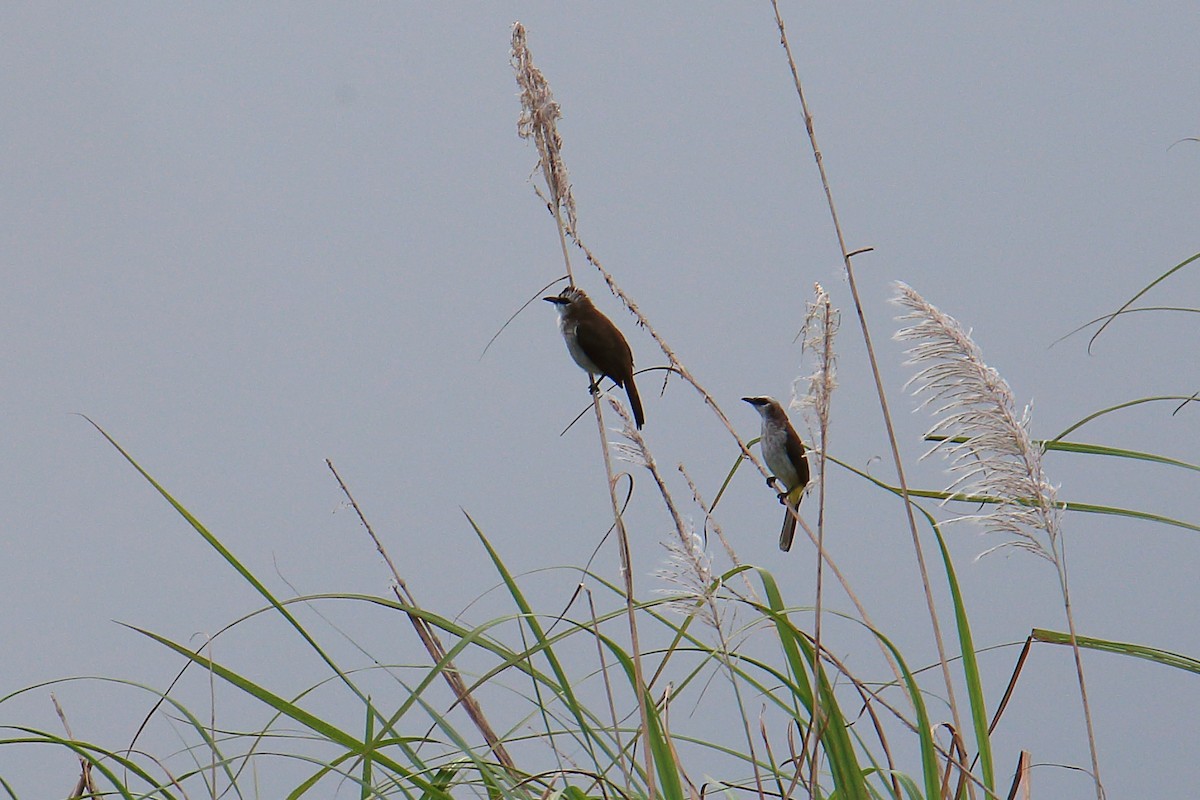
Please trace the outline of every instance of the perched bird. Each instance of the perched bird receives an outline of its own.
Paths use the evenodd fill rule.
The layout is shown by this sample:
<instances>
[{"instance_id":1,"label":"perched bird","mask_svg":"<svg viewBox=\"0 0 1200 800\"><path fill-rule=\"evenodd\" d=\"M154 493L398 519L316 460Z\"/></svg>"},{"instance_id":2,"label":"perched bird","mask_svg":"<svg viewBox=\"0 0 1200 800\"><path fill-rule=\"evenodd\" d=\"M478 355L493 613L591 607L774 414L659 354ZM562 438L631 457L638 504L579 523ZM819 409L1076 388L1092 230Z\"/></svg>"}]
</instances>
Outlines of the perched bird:
<instances>
[{"instance_id":1,"label":"perched bird","mask_svg":"<svg viewBox=\"0 0 1200 800\"><path fill-rule=\"evenodd\" d=\"M762 418L760 447L766 464L779 482L783 484L786 491L780 494L780 499L787 507L779 544L780 549L786 552L791 548L797 522L793 512L798 508L804 489L811 477L804 446L779 402L768 396L742 397L745 402L754 406Z\"/></svg>"},{"instance_id":2,"label":"perched bird","mask_svg":"<svg viewBox=\"0 0 1200 800\"><path fill-rule=\"evenodd\" d=\"M602 313L598 310L583 291L573 286L569 286L558 295L542 298L555 305L559 315L558 324L572 359L589 374L592 392L596 390L600 377L607 377L625 389L636 425L640 429L645 421L642 406L634 381L632 352L626 340L617 327Z\"/></svg>"}]
</instances>

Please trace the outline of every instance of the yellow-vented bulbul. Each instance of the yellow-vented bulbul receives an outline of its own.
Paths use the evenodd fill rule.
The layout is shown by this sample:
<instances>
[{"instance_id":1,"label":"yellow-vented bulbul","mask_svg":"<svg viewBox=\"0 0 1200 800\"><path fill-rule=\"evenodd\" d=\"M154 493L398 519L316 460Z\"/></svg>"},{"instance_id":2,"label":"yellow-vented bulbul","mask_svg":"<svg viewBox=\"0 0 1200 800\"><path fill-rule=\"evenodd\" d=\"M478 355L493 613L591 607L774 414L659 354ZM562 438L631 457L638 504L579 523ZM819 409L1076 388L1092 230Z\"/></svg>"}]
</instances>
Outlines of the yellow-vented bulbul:
<instances>
[{"instance_id":1,"label":"yellow-vented bulbul","mask_svg":"<svg viewBox=\"0 0 1200 800\"><path fill-rule=\"evenodd\" d=\"M779 402L768 396L742 397L745 402L754 406L762 418L760 447L766 464L775 476L785 487L785 492L780 494L780 498L787 508L779 542L780 549L785 552L790 549L795 533L797 521L793 513L797 508L810 477L810 473L804 446Z\"/></svg>"},{"instance_id":2,"label":"yellow-vented bulbul","mask_svg":"<svg viewBox=\"0 0 1200 800\"><path fill-rule=\"evenodd\" d=\"M636 425L640 429L645 421L642 406L634 381L632 352L625 338L611 320L598 310L583 291L570 285L558 295L542 298L555 305L559 315L558 324L572 359L588 373L592 389L597 390L600 377L607 377L625 389Z\"/></svg>"}]
</instances>

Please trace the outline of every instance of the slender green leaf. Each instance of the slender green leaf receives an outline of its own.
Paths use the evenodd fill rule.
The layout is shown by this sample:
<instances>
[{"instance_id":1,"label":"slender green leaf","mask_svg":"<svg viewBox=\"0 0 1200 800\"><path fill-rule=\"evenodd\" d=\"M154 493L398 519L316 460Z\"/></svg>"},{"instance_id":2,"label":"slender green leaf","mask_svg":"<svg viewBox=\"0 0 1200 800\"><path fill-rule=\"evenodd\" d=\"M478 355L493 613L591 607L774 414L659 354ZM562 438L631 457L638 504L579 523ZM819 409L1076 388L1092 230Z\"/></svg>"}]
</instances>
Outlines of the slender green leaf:
<instances>
[{"instance_id":1,"label":"slender green leaf","mask_svg":"<svg viewBox=\"0 0 1200 800\"><path fill-rule=\"evenodd\" d=\"M964 674L970 706L971 718L978 750L983 783L988 791L995 792L994 765L990 739L987 708L969 621L954 566L939 525L927 511L914 503L914 507L923 516L934 531L945 569L953 606Z\"/></svg>"},{"instance_id":2,"label":"slender green leaf","mask_svg":"<svg viewBox=\"0 0 1200 800\"><path fill-rule=\"evenodd\" d=\"M1153 396L1135 399L1104 408L1090 414L1069 426L1048 441L1056 441L1061 440L1084 425L1102 416L1121 410L1143 404L1156 402L1171 401L1182 403L1197 401L1197 395L1166 395L1164 396Z\"/></svg>"},{"instance_id":3,"label":"slender green leaf","mask_svg":"<svg viewBox=\"0 0 1200 800\"><path fill-rule=\"evenodd\" d=\"M211 670L215 675L263 703L313 731L326 740L333 742L361 756L366 752L365 744L346 732L216 662L212 662L205 656L148 630L126 625L129 628L159 643L199 665ZM424 791L429 792L434 800L452 800L449 795L437 792L433 786L419 775L382 753L376 752L372 754L377 763L386 767Z\"/></svg>"},{"instance_id":4,"label":"slender green leaf","mask_svg":"<svg viewBox=\"0 0 1200 800\"><path fill-rule=\"evenodd\" d=\"M1200 252L1186 259L1160 275L1136 293L1128 300L1093 334L1088 343L1088 350L1090 354L1092 345L1114 319L1129 308L1134 303L1157 285L1165 280L1178 271L1200 258Z\"/></svg>"},{"instance_id":5,"label":"slender green leaf","mask_svg":"<svg viewBox=\"0 0 1200 800\"><path fill-rule=\"evenodd\" d=\"M1138 644L1080 636L1076 636L1077 644L1083 648L1129 656L1147 660L1167 666L1200 674L1200 659L1194 658L1173 652ZM1070 634L1042 629L1033 629L1032 634L1035 640L1055 644L1070 645Z\"/></svg>"},{"instance_id":6,"label":"slender green leaf","mask_svg":"<svg viewBox=\"0 0 1200 800\"><path fill-rule=\"evenodd\" d=\"M790 622L778 587L771 573L761 569L757 571L764 588L769 612L794 679L798 697L804 705L811 719L813 708L812 688L807 682L805 661L813 672L814 682L820 694L820 739L828 758L838 796L855 800L865 800L870 794L848 733L846 722L811 643Z\"/></svg>"},{"instance_id":7,"label":"slender green leaf","mask_svg":"<svg viewBox=\"0 0 1200 800\"><path fill-rule=\"evenodd\" d=\"M1047 451L1061 451L1089 455L1094 455L1148 461L1200 472L1200 465L1194 464L1165 456L1141 451L1137 451L1095 444L1065 441L1057 440L1034 440L1034 444ZM967 441L965 437L950 437L935 435L925 435L925 441L960 443Z\"/></svg>"}]
</instances>

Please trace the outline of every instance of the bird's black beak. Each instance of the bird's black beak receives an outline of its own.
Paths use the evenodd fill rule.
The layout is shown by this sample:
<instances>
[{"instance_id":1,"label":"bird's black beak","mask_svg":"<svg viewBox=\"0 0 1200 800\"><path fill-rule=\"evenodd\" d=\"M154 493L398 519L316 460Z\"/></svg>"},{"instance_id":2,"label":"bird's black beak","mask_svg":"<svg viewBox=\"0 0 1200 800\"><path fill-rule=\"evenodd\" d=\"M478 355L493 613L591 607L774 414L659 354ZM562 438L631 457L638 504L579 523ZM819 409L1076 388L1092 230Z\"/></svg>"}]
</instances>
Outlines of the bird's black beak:
<instances>
[{"instance_id":1,"label":"bird's black beak","mask_svg":"<svg viewBox=\"0 0 1200 800\"><path fill-rule=\"evenodd\" d=\"M541 298L545 301L557 304L563 303L562 302L561 298L557 296L548 296Z\"/></svg>"},{"instance_id":2,"label":"bird's black beak","mask_svg":"<svg viewBox=\"0 0 1200 800\"><path fill-rule=\"evenodd\" d=\"M748 403L752 405L757 405L757 398L753 397L742 397L741 400Z\"/></svg>"}]
</instances>

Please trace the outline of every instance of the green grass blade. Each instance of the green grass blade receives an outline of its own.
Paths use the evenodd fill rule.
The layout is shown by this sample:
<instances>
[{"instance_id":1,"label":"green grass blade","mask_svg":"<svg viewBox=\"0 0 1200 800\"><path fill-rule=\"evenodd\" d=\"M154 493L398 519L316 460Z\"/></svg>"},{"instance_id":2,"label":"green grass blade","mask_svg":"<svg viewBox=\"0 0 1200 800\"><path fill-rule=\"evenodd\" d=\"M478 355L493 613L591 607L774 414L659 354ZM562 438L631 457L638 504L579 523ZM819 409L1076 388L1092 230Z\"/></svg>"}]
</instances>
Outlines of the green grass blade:
<instances>
[{"instance_id":1,"label":"green grass blade","mask_svg":"<svg viewBox=\"0 0 1200 800\"><path fill-rule=\"evenodd\" d=\"M1034 440L1034 444L1047 451L1061 451L1089 455L1095 455L1146 461L1200 472L1200 465L1198 465L1157 454L1087 443L1056 440ZM928 435L924 437L926 441L939 442L962 443L966 441L965 437L950 437L934 435Z\"/></svg>"},{"instance_id":2,"label":"green grass blade","mask_svg":"<svg viewBox=\"0 0 1200 800\"><path fill-rule=\"evenodd\" d=\"M369 700L290 612L261 581L196 518L142 467L124 448L93 420L83 416L187 522L213 549L277 611L342 682L364 705L369 711L377 715L385 731L398 740L405 739L382 714L372 706Z\"/></svg>"},{"instance_id":3,"label":"green grass blade","mask_svg":"<svg viewBox=\"0 0 1200 800\"><path fill-rule=\"evenodd\" d=\"M1199 465L1160 455L1141 451L1137 451L1094 444L1056 440L1049 442L1035 442L1046 449L1076 453L1146 461L1196 471L1200 471Z\"/></svg>"},{"instance_id":4,"label":"green grass blade","mask_svg":"<svg viewBox=\"0 0 1200 800\"><path fill-rule=\"evenodd\" d=\"M307 631L262 582L195 517L144 469L132 457L124 448L92 419L84 417L125 459L188 523L238 574L269 602L315 652L342 680L345 685L370 708L365 696L344 673Z\"/></svg>"},{"instance_id":5,"label":"green grass blade","mask_svg":"<svg viewBox=\"0 0 1200 800\"><path fill-rule=\"evenodd\" d=\"M508 769L501 767L497 769L477 755L476 748L460 735L456 727L432 705L422 698L418 700L424 711L454 746L456 752L462 754L462 758L456 760L455 764L473 764L481 781L487 786L489 797L498 797L502 794L501 787L510 782L501 779L509 776ZM447 778L456 773L441 769L435 778L433 785L445 792L449 784Z\"/></svg>"},{"instance_id":6,"label":"green grass blade","mask_svg":"<svg viewBox=\"0 0 1200 800\"><path fill-rule=\"evenodd\" d=\"M1152 513L1117 507L1069 501L1059 501L1062 510L1125 517L1200 532L1200 525ZM998 504L1005 501L995 497L910 488L908 492L910 497L977 504ZM831 456L828 460L877 486L890 492L898 497L903 497L900 489L842 461Z\"/></svg>"},{"instance_id":7,"label":"green grass blade","mask_svg":"<svg viewBox=\"0 0 1200 800\"><path fill-rule=\"evenodd\" d=\"M139 765L125 756L84 741L64 738L47 732L20 726L10 726L9 729L27 734L23 736L0 739L0 745L31 744L50 744L71 750L77 758L88 763L108 780L120 797L131 800L148 796L145 791L131 792L125 781L112 769L112 765L122 768L143 781L166 800L174 800L177 796L169 791L171 784L164 785L157 781Z\"/></svg>"},{"instance_id":8,"label":"green grass blade","mask_svg":"<svg viewBox=\"0 0 1200 800\"><path fill-rule=\"evenodd\" d=\"M1195 673L1200 673L1200 660L1173 652L1138 644L1080 636L1076 636L1079 647L1134 657L1171 667ZM1070 645L1070 636L1066 633L1041 629L1033 629L1032 634L1035 640L1053 644Z\"/></svg>"},{"instance_id":9,"label":"green grass blade","mask_svg":"<svg viewBox=\"0 0 1200 800\"><path fill-rule=\"evenodd\" d=\"M927 511L914 503L914 508L923 516L934 531L948 581L954 613L965 682L967 687L971 718L978 750L983 783L988 791L995 792L994 764L989 732L988 713L972 635L956 572L939 525Z\"/></svg>"},{"instance_id":10,"label":"green grass blade","mask_svg":"<svg viewBox=\"0 0 1200 800\"><path fill-rule=\"evenodd\" d=\"M1051 347L1097 323L1114 320L1118 316L1147 312L1173 312L1200 313L1200 308L1173 306L1141 306L1139 307L1125 307L1118 311L1102 315L1080 325L1052 342Z\"/></svg>"},{"instance_id":11,"label":"green grass blade","mask_svg":"<svg viewBox=\"0 0 1200 800\"><path fill-rule=\"evenodd\" d=\"M557 682L552 688L559 693L564 703L574 716L592 760L599 765L594 747L600 747L607 761L612 762L616 753L593 729L580 709L581 705L572 688L572 683L554 651L532 608L520 587L495 549L471 516L464 510L464 514L485 550L521 613L521 619L537 642Z\"/></svg>"},{"instance_id":12,"label":"green grass blade","mask_svg":"<svg viewBox=\"0 0 1200 800\"><path fill-rule=\"evenodd\" d=\"M893 655L900 669L917 715L917 734L920 744L922 772L927 800L940 800L940 778L932 727L920 688L897 648L887 638L877 631L873 631L875 635L888 649Z\"/></svg>"},{"instance_id":13,"label":"green grass blade","mask_svg":"<svg viewBox=\"0 0 1200 800\"><path fill-rule=\"evenodd\" d=\"M1056 441L1060 440L1089 422L1110 413L1143 404L1166 401L1174 401L1178 403L1194 402L1197 398L1193 395L1166 395L1164 396L1154 396L1139 398L1121 403L1101 409L1086 416L1066 428L1048 441Z\"/></svg>"},{"instance_id":14,"label":"green grass blade","mask_svg":"<svg viewBox=\"0 0 1200 800\"><path fill-rule=\"evenodd\" d=\"M666 738L660 715L653 697L646 691L645 698L648 729L645 737L652 754L658 781L658 787L665 800L686 800L680 777L680 769L675 759L674 750ZM600 634L601 643L614 655L621 667L631 688L635 691L639 690L632 657L612 639Z\"/></svg>"},{"instance_id":15,"label":"green grass blade","mask_svg":"<svg viewBox=\"0 0 1200 800\"><path fill-rule=\"evenodd\" d=\"M797 695L806 708L811 719L813 708L812 688L808 683L806 663L813 674L816 691L820 692L821 725L820 740L828 757L837 796L851 800L866 800L869 796L864 772L858 760L848 733L846 721L816 653L806 636L794 627L790 621L777 584L769 572L759 569L757 573L763 586L770 617L773 622L786 659L796 682Z\"/></svg>"},{"instance_id":16,"label":"green grass blade","mask_svg":"<svg viewBox=\"0 0 1200 800\"><path fill-rule=\"evenodd\" d=\"M1152 513L1119 507L1069 501L1060 501L1059 505L1063 510L1075 512L1124 517L1149 522L1153 522L1188 530L1200 532L1200 525ZM909 497L976 504L998 504L1005 501L999 498L982 495L972 495L940 491L913 489L909 488ZM881 487L900 495L899 489L872 478Z\"/></svg>"},{"instance_id":17,"label":"green grass blade","mask_svg":"<svg viewBox=\"0 0 1200 800\"><path fill-rule=\"evenodd\" d=\"M362 759L360 800L368 800L371 794L372 776L372 765L375 715L368 710L365 715L364 748Z\"/></svg>"},{"instance_id":18,"label":"green grass blade","mask_svg":"<svg viewBox=\"0 0 1200 800\"><path fill-rule=\"evenodd\" d=\"M1136 293L1128 300L1093 334L1088 343L1088 351L1090 354L1092 345L1115 318L1124 312L1138 300L1156 286L1178 271L1200 258L1200 252L1186 259L1160 275Z\"/></svg>"},{"instance_id":19,"label":"green grass blade","mask_svg":"<svg viewBox=\"0 0 1200 800\"><path fill-rule=\"evenodd\" d=\"M269 707L311 730L322 738L338 745L360 756L367 752L365 743L291 702L201 654L157 634L134 626L125 626L153 640L202 667L210 670L217 676ZM374 751L373 756L377 763L391 770L424 791L432 792L435 800L452 800L449 795L436 793L431 784L416 773L381 753Z\"/></svg>"}]
</instances>

